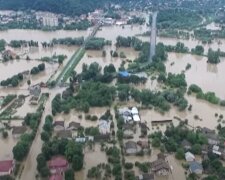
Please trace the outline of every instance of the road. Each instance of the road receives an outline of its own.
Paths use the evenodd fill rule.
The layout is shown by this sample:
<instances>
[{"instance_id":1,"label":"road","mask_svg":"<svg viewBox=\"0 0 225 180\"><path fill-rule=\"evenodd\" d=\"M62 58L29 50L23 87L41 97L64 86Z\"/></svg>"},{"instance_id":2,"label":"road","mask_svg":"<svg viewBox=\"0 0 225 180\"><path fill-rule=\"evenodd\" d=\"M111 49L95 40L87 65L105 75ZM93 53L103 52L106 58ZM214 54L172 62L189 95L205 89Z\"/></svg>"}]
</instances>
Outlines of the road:
<instances>
[{"instance_id":1,"label":"road","mask_svg":"<svg viewBox=\"0 0 225 180\"><path fill-rule=\"evenodd\" d=\"M98 30L101 25L102 24L97 24L93 29L93 30L90 35L86 38L83 44L73 55L69 61L59 75L56 80L56 82L58 85L62 82L65 82L67 79L67 72L68 74L71 70L72 68L73 70L82 58L84 54L85 48L85 43L90 40L90 38L94 37Z\"/></svg>"},{"instance_id":2,"label":"road","mask_svg":"<svg viewBox=\"0 0 225 180\"><path fill-rule=\"evenodd\" d=\"M41 150L43 142L41 139L41 135L43 124L44 124L46 115L51 114L51 102L53 98L54 98L56 94L60 93L65 89L63 88L55 88L50 90L47 89L43 92L48 92L50 96L49 97L45 104L45 109L42 116L41 121L39 126L35 137L32 144L28 155L23 164L24 168L20 177L17 177L16 180L34 180L36 179L35 176L37 173L37 169L36 171L37 165L36 159L38 154L41 153Z\"/></svg>"},{"instance_id":3,"label":"road","mask_svg":"<svg viewBox=\"0 0 225 180\"><path fill-rule=\"evenodd\" d=\"M152 57L155 55L156 43L157 29L156 25L157 17L157 12L154 12L152 18L151 32L150 43L150 54L149 59L150 63L152 61Z\"/></svg>"}]
</instances>

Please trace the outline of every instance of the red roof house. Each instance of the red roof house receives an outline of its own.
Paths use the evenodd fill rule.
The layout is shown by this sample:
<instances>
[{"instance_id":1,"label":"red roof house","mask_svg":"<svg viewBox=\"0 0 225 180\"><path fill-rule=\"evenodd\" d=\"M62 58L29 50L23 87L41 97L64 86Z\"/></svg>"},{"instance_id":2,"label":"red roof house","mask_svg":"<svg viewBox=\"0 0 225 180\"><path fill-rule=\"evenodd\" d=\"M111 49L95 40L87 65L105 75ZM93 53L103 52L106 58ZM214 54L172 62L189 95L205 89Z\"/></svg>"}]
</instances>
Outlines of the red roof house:
<instances>
[{"instance_id":1,"label":"red roof house","mask_svg":"<svg viewBox=\"0 0 225 180\"><path fill-rule=\"evenodd\" d=\"M13 171L15 164L13 160L3 160L5 161L0 161L0 176L10 175Z\"/></svg>"},{"instance_id":2,"label":"red roof house","mask_svg":"<svg viewBox=\"0 0 225 180\"><path fill-rule=\"evenodd\" d=\"M60 174L53 174L55 175L51 175L49 179L50 180L63 180L63 176Z\"/></svg>"},{"instance_id":3,"label":"red roof house","mask_svg":"<svg viewBox=\"0 0 225 180\"><path fill-rule=\"evenodd\" d=\"M60 174L64 172L68 169L69 165L69 164L65 157L63 156L55 156L51 158L52 159L48 161L48 166L50 170L51 174Z\"/></svg>"}]
</instances>

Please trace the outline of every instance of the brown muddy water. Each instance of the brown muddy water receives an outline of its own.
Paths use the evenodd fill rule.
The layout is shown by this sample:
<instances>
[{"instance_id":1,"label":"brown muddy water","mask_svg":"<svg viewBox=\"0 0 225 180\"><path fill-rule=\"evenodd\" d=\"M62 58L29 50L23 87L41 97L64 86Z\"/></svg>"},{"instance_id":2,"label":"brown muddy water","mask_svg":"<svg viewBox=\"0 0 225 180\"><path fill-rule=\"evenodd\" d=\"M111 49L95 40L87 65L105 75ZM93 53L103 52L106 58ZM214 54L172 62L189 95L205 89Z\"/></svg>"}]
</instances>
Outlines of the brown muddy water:
<instances>
[{"instance_id":1,"label":"brown muddy water","mask_svg":"<svg viewBox=\"0 0 225 180\"><path fill-rule=\"evenodd\" d=\"M191 64L191 68L185 72L186 80L188 84L188 85L193 84L195 84L201 87L204 92L209 91L215 92L217 96L223 99L225 99L225 94L223 88L222 88L225 83L225 73L224 68L225 70L225 59L221 57L221 61L219 64L215 65L207 63L207 57L203 57L195 56L189 54L185 54L169 53L168 56L168 61L165 63L167 72L176 73L174 74L180 73L183 71L188 63ZM175 63L172 66L171 63Z\"/></svg>"},{"instance_id":2,"label":"brown muddy water","mask_svg":"<svg viewBox=\"0 0 225 180\"><path fill-rule=\"evenodd\" d=\"M32 30L14 29L10 29L12 30L0 31L0 37L8 42L9 42L12 40L25 40L27 41L31 40L41 42L49 42L54 38L61 38L72 37L72 38L84 36L84 37L88 36L89 32L89 30L87 31L67 31L63 30L53 31L48 31Z\"/></svg>"}]
</instances>

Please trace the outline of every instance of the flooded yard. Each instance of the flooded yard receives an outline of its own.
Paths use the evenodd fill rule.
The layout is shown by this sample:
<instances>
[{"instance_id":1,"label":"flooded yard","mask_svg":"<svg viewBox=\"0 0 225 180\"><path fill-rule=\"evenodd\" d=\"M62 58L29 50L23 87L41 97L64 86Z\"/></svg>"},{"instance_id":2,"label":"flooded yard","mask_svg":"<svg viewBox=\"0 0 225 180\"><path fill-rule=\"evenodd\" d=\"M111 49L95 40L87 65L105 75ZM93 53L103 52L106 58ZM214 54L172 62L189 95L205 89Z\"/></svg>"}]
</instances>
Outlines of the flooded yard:
<instances>
[{"instance_id":1,"label":"flooded yard","mask_svg":"<svg viewBox=\"0 0 225 180\"><path fill-rule=\"evenodd\" d=\"M209 91L215 92L217 96L221 98L221 99L225 99L225 96L224 91L222 87L225 83L225 78L224 80L225 73L224 68L225 70L225 61L222 57L220 63L216 65L211 64L207 63L207 58L205 57L194 56L189 54L183 54L169 53L168 56L168 60L165 64L166 66L167 72L176 73L174 74L181 73L181 71L183 71L188 63L191 64L191 68L185 72L186 80L188 85L193 84L195 84L201 87L204 92ZM171 65L174 61L174 65L171 66Z\"/></svg>"}]
</instances>

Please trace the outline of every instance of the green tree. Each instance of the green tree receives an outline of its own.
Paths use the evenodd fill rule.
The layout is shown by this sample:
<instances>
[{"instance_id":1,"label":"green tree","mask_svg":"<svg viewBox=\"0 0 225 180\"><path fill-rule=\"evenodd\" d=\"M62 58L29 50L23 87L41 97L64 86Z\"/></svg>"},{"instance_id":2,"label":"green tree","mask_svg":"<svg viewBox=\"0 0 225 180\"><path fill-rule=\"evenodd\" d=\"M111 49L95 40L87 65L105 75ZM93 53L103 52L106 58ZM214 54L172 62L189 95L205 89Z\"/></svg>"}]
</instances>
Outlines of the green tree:
<instances>
[{"instance_id":1,"label":"green tree","mask_svg":"<svg viewBox=\"0 0 225 180\"><path fill-rule=\"evenodd\" d=\"M83 157L82 157L78 155L74 155L72 161L72 166L75 171L78 171L82 169L83 167Z\"/></svg>"},{"instance_id":2,"label":"green tree","mask_svg":"<svg viewBox=\"0 0 225 180\"><path fill-rule=\"evenodd\" d=\"M66 169L65 176L65 180L74 180L74 171L72 169L68 169L67 171Z\"/></svg>"}]
</instances>

